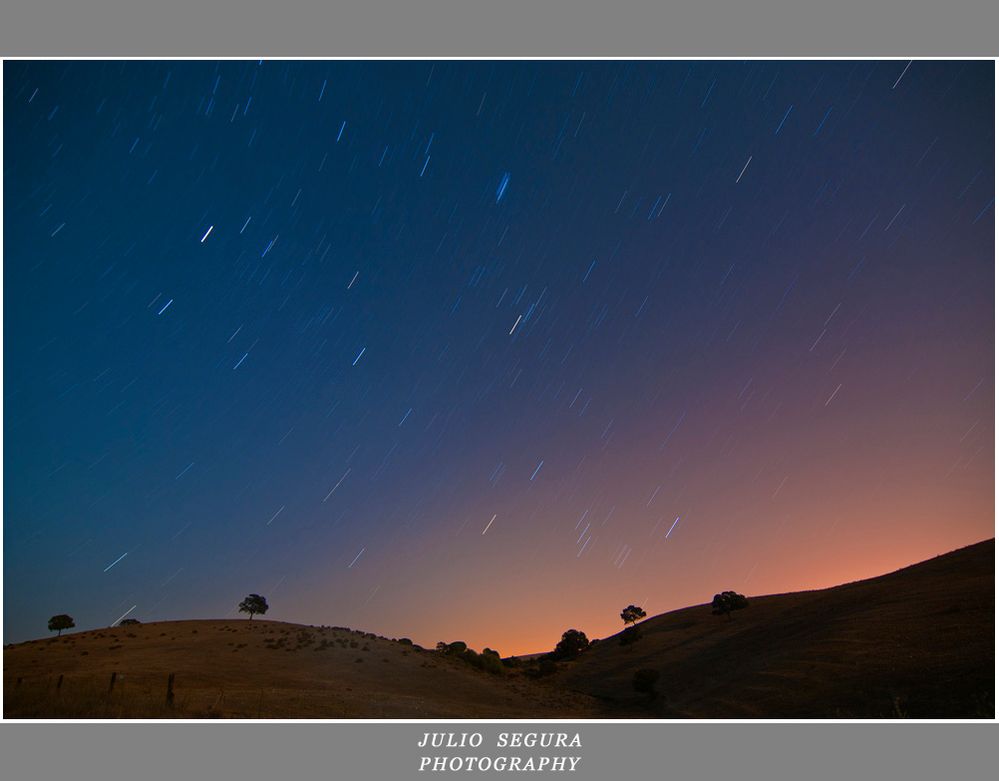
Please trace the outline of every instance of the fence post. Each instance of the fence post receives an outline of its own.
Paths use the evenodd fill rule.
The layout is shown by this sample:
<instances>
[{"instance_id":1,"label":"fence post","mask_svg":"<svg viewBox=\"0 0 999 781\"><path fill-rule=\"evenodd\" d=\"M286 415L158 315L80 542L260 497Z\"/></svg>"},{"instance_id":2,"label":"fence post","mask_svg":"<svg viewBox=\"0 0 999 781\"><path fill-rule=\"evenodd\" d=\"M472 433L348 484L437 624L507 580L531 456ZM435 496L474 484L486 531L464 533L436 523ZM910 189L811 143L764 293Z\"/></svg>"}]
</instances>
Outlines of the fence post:
<instances>
[{"instance_id":1,"label":"fence post","mask_svg":"<svg viewBox=\"0 0 999 781\"><path fill-rule=\"evenodd\" d=\"M57 692L59 692L63 683L64 675L60 673L57 683L56 688Z\"/></svg>"},{"instance_id":2,"label":"fence post","mask_svg":"<svg viewBox=\"0 0 999 781\"><path fill-rule=\"evenodd\" d=\"M175 676L175 673L170 673L168 677L166 699L166 706L169 708L173 708L174 702L174 693L173 688Z\"/></svg>"},{"instance_id":3,"label":"fence post","mask_svg":"<svg viewBox=\"0 0 999 781\"><path fill-rule=\"evenodd\" d=\"M110 681L108 691L107 693L109 697L112 693L117 679L117 672L112 672L110 677Z\"/></svg>"}]
</instances>

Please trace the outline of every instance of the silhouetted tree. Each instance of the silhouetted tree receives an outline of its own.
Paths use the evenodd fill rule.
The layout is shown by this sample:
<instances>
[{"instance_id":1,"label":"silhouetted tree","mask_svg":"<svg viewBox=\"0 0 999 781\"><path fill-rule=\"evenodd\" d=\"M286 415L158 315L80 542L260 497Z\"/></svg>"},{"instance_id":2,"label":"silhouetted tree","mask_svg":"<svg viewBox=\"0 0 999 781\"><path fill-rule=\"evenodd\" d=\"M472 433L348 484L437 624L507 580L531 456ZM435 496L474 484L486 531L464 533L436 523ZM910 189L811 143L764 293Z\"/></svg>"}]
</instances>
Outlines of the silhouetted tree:
<instances>
[{"instance_id":1,"label":"silhouetted tree","mask_svg":"<svg viewBox=\"0 0 999 781\"><path fill-rule=\"evenodd\" d=\"M718 615L725 614L731 621L731 613L736 610L743 609L748 607L748 601L746 597L733 591L726 591L715 595L712 602L712 613Z\"/></svg>"},{"instance_id":2,"label":"silhouetted tree","mask_svg":"<svg viewBox=\"0 0 999 781\"><path fill-rule=\"evenodd\" d=\"M656 695L655 687L660 675L659 671L652 669L641 669L635 672L633 679L633 687L636 692L649 694L650 699L654 699Z\"/></svg>"},{"instance_id":3,"label":"silhouetted tree","mask_svg":"<svg viewBox=\"0 0 999 781\"><path fill-rule=\"evenodd\" d=\"M568 660L575 659L584 650L589 647L589 641L584 632L574 629L569 629L564 633L550 656L555 660Z\"/></svg>"},{"instance_id":4,"label":"silhouetted tree","mask_svg":"<svg viewBox=\"0 0 999 781\"><path fill-rule=\"evenodd\" d=\"M646 618L647 613L641 608L634 605L630 605L622 611L621 616L622 620L627 624L630 623L634 625L636 621Z\"/></svg>"},{"instance_id":5,"label":"silhouetted tree","mask_svg":"<svg viewBox=\"0 0 999 781\"><path fill-rule=\"evenodd\" d=\"M65 629L73 628L75 627L75 623L72 617L66 614L60 614L50 618L48 622L48 627L49 631L58 631L58 636L61 636L61 631Z\"/></svg>"},{"instance_id":6,"label":"silhouetted tree","mask_svg":"<svg viewBox=\"0 0 999 781\"><path fill-rule=\"evenodd\" d=\"M238 606L239 612L244 612L249 614L251 622L254 614L265 614L269 607L265 598L257 594L249 594Z\"/></svg>"},{"instance_id":7,"label":"silhouetted tree","mask_svg":"<svg viewBox=\"0 0 999 781\"><path fill-rule=\"evenodd\" d=\"M126 618L119 622L119 626L137 625L142 624L140 620L133 618Z\"/></svg>"}]
</instances>

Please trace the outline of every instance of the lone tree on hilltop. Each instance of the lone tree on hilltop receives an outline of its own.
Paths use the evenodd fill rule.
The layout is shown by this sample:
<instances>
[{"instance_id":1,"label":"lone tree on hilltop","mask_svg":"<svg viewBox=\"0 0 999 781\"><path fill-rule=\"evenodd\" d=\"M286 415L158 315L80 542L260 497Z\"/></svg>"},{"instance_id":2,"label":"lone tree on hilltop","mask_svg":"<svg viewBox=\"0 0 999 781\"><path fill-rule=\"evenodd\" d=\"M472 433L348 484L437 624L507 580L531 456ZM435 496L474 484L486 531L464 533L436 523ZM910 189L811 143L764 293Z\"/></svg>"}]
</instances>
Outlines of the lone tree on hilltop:
<instances>
[{"instance_id":1,"label":"lone tree on hilltop","mask_svg":"<svg viewBox=\"0 0 999 781\"><path fill-rule=\"evenodd\" d=\"M659 679L660 675L659 671L647 668L636 671L633 678L633 687L636 692L649 694L650 699L656 698L656 685Z\"/></svg>"},{"instance_id":2,"label":"lone tree on hilltop","mask_svg":"<svg viewBox=\"0 0 999 781\"><path fill-rule=\"evenodd\" d=\"M61 631L65 629L75 628L75 623L73 618L66 614L59 614L50 618L48 622L48 627L49 631L59 631L57 636L61 636Z\"/></svg>"},{"instance_id":3,"label":"lone tree on hilltop","mask_svg":"<svg viewBox=\"0 0 999 781\"><path fill-rule=\"evenodd\" d=\"M574 629L570 629L563 633L561 640L558 642L550 657L556 660L569 660L577 658L581 652L587 649L590 643L584 632Z\"/></svg>"},{"instance_id":4,"label":"lone tree on hilltop","mask_svg":"<svg viewBox=\"0 0 999 781\"><path fill-rule=\"evenodd\" d=\"M251 622L254 614L262 614L266 613L269 607L265 598L257 594L249 594L238 606L239 612L244 612L249 614Z\"/></svg>"},{"instance_id":5,"label":"lone tree on hilltop","mask_svg":"<svg viewBox=\"0 0 999 781\"><path fill-rule=\"evenodd\" d=\"M621 616L622 620L627 624L629 623L633 625L638 621L645 618L647 614L642 608L634 605L630 605L622 611Z\"/></svg>"},{"instance_id":6,"label":"lone tree on hilltop","mask_svg":"<svg viewBox=\"0 0 999 781\"><path fill-rule=\"evenodd\" d=\"M726 591L715 595L712 602L712 613L718 615L725 614L731 621L731 612L748 607L748 600L745 596L732 591Z\"/></svg>"}]
</instances>

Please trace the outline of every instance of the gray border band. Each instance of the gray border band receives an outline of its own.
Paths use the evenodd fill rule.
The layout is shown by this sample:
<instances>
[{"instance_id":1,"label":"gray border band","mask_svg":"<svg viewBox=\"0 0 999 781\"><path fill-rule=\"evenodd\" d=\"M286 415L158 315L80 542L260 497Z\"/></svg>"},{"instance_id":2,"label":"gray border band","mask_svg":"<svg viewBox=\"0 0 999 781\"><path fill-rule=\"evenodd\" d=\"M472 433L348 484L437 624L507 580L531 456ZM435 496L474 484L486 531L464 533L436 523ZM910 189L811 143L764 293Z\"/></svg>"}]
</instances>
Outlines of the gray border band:
<instances>
[{"instance_id":1,"label":"gray border band","mask_svg":"<svg viewBox=\"0 0 999 781\"><path fill-rule=\"evenodd\" d=\"M414 781L418 779L560 777L579 781L728 781L843 781L847 779L876 779L880 781L971 781L994 778L997 757L995 724L693 724L689 723L541 724L314 724L119 724L7 724L0 731L0 753L3 777L23 781L48 781L59 778L143 781L296 781L300 779L329 779L349 781ZM574 772L420 772L420 759L427 751L452 756L569 755L581 758ZM551 731L580 734L581 747L565 749L496 749L498 732ZM425 731L482 732L483 742L479 749L420 749L417 744Z\"/></svg>"},{"instance_id":2,"label":"gray border band","mask_svg":"<svg viewBox=\"0 0 999 781\"><path fill-rule=\"evenodd\" d=\"M682 4L660 0L350 0L174 0L153 3L136 0L5 0L0 15L0 56L251 57L466 56L479 57L670 56L674 57L813 56L967 56L992 57L999 53L999 6L994 0L844 0L805 3L801 0L699 0Z\"/></svg>"}]
</instances>

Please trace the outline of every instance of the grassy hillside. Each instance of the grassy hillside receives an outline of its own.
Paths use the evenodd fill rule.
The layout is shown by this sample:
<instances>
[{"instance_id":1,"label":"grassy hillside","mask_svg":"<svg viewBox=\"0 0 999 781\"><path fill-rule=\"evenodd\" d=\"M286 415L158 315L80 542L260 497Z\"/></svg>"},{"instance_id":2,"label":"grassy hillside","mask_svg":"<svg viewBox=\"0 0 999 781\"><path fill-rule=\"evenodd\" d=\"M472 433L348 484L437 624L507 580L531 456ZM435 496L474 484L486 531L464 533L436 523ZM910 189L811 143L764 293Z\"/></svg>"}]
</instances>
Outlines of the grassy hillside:
<instances>
[{"instance_id":1,"label":"grassy hillside","mask_svg":"<svg viewBox=\"0 0 999 781\"><path fill-rule=\"evenodd\" d=\"M570 714L583 718L595 715L595 704L586 696L557 691L519 676L492 676L461 661L413 646L349 629L314 627L260 620L193 620L152 623L83 632L9 646L4 651L4 715L8 717L361 718L510 718L527 715L554 718ZM175 673L173 708L165 705L168 674ZM111 673L118 673L112 693L108 696Z\"/></svg>"},{"instance_id":2,"label":"grassy hillside","mask_svg":"<svg viewBox=\"0 0 999 781\"><path fill-rule=\"evenodd\" d=\"M639 625L643 638L622 647L619 635L603 640L553 676L558 685L600 698L609 717L758 718L992 717L994 713L994 540L989 540L883 576L823 590L751 598L749 608L732 614L731 620L713 614L707 604L652 617ZM653 701L632 691L633 672L644 667L658 670L660 697Z\"/></svg>"},{"instance_id":3,"label":"grassy hillside","mask_svg":"<svg viewBox=\"0 0 999 781\"><path fill-rule=\"evenodd\" d=\"M4 716L9 717L453 718L974 717L994 716L994 541L989 540L881 577L824 590L750 598L750 606L725 619L703 604L654 617L639 624L641 639L623 646L618 635L598 642L574 661L552 666L534 658L494 675L434 651L348 629L304 626L259 620L215 620L162 622L82 632L9 646L4 649ZM637 694L632 687L634 672L645 667L659 671L658 697ZM174 673L174 702L166 705L167 678ZM109 693L111 673L118 674Z\"/></svg>"}]
</instances>

